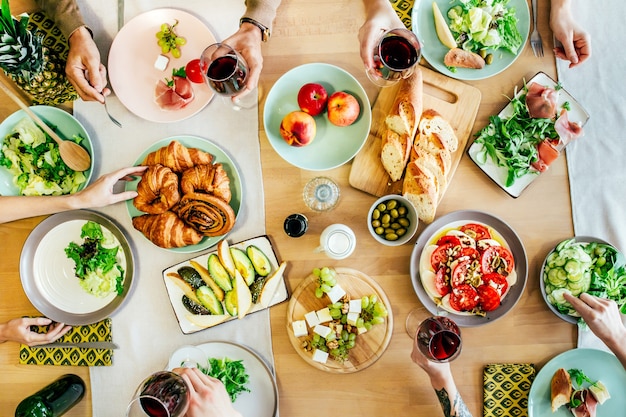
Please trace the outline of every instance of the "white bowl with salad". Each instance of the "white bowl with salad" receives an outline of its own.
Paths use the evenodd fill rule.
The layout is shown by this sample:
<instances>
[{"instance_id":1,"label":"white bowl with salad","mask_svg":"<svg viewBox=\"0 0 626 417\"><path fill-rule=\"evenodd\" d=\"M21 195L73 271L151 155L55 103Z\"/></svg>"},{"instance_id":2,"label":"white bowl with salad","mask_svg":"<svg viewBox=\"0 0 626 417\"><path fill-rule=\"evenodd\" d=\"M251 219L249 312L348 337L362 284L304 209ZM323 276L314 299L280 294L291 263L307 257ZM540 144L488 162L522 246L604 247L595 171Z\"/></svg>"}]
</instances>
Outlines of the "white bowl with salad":
<instances>
[{"instance_id":1,"label":"white bowl with salad","mask_svg":"<svg viewBox=\"0 0 626 417\"><path fill-rule=\"evenodd\" d=\"M39 105L30 108L36 114L63 138L67 140L76 140L91 154L91 167L85 172L74 172L63 163L58 152L58 145L41 130L26 114L23 110L16 111L0 123L0 195L57 195L74 193L84 188L90 181L93 169L93 146L89 135L82 124L69 113L56 107ZM36 169L29 169L34 165Z\"/></svg>"},{"instance_id":2,"label":"white bowl with salad","mask_svg":"<svg viewBox=\"0 0 626 417\"><path fill-rule=\"evenodd\" d=\"M584 292L595 296L614 300L623 311L626 307L626 258L613 245L599 238L584 236L578 236L561 241L546 257L541 270L540 286L545 301L552 312L565 321L574 324L581 320L579 315L562 296L566 291L577 297Z\"/></svg>"}]
</instances>

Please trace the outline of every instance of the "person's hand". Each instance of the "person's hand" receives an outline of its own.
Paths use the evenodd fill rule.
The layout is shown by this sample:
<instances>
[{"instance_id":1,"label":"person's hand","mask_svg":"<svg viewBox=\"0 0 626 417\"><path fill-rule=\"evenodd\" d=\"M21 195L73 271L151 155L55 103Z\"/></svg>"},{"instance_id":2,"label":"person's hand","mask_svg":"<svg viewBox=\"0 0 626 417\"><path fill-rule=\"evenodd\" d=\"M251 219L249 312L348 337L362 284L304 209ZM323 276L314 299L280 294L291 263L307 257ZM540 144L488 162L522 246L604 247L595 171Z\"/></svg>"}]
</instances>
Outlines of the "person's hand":
<instances>
[{"instance_id":1,"label":"person's hand","mask_svg":"<svg viewBox=\"0 0 626 417\"><path fill-rule=\"evenodd\" d=\"M591 40L590 35L579 26L575 21L571 13L569 2L553 2L550 17L550 26L555 38L563 45L555 47L554 52L557 57L561 59L570 61L569 67L571 68L581 64L591 56Z\"/></svg>"},{"instance_id":2,"label":"person's hand","mask_svg":"<svg viewBox=\"0 0 626 417\"><path fill-rule=\"evenodd\" d=\"M106 86L106 68L100 61L100 53L88 29L84 26L77 29L70 35L69 42L70 47L66 65L66 74L68 79L83 100L104 102L104 96L109 95L110 91Z\"/></svg>"},{"instance_id":3,"label":"person's hand","mask_svg":"<svg viewBox=\"0 0 626 417\"><path fill-rule=\"evenodd\" d=\"M366 9L366 20L359 30L358 37L360 45L360 55L367 71L374 67L373 56L372 52L383 33L389 30L399 28L405 28L404 24L393 9L388 0L378 0L364 2Z\"/></svg>"},{"instance_id":4,"label":"person's hand","mask_svg":"<svg viewBox=\"0 0 626 417\"><path fill-rule=\"evenodd\" d=\"M617 342L626 340L626 329L623 324L617 304L612 300L596 297L583 292L578 298L568 293L564 293L564 297L581 316L595 335L611 348Z\"/></svg>"},{"instance_id":5,"label":"person's hand","mask_svg":"<svg viewBox=\"0 0 626 417\"><path fill-rule=\"evenodd\" d=\"M72 326L67 326L62 323L57 323L51 326L47 333L39 333L31 331L31 326L46 326L52 324L52 320L42 317L36 318L19 318L11 320L8 322L0 325L0 342L13 341L25 344L29 346L35 346L50 343L55 341L68 332Z\"/></svg>"},{"instance_id":6,"label":"person's hand","mask_svg":"<svg viewBox=\"0 0 626 417\"><path fill-rule=\"evenodd\" d=\"M78 203L76 204L77 208L93 208L102 207L136 197L137 191L126 191L118 193L114 193L114 187L118 181L128 181L132 180L134 175L138 175L144 172L148 168L145 166L123 168L100 177L93 183L81 191L76 193L72 196Z\"/></svg>"},{"instance_id":7,"label":"person's hand","mask_svg":"<svg viewBox=\"0 0 626 417\"><path fill-rule=\"evenodd\" d=\"M428 360L421 352L417 346L417 345L414 341L411 356L412 361L425 371L431 379L433 386L438 385L444 386L443 382L452 378L450 364L446 362L439 363Z\"/></svg>"},{"instance_id":8,"label":"person's hand","mask_svg":"<svg viewBox=\"0 0 626 417\"><path fill-rule=\"evenodd\" d=\"M188 386L190 394L190 398L189 407L185 415L187 417L241 417L240 413L234 409L229 396L224 386L221 381L206 375L196 368L176 368L172 371L178 374L184 379Z\"/></svg>"},{"instance_id":9,"label":"person's hand","mask_svg":"<svg viewBox=\"0 0 626 417\"><path fill-rule=\"evenodd\" d=\"M231 47L241 54L248 66L248 72L246 80L245 89L241 90L237 95L232 98L234 102L256 88L258 84L263 65L262 47L261 49L262 37L261 32L258 27L252 24L244 22L241 26L238 31L222 42Z\"/></svg>"}]
</instances>

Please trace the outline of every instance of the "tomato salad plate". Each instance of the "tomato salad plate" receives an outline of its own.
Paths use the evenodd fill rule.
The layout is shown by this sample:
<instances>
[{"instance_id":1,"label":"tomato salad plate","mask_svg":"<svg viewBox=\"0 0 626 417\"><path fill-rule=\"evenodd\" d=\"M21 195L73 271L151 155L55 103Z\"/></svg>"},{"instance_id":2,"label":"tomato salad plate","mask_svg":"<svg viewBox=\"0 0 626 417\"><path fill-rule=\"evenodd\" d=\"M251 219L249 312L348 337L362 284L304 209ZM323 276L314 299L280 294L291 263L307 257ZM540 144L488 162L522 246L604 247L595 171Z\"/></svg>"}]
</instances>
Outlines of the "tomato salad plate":
<instances>
[{"instance_id":1,"label":"tomato salad plate","mask_svg":"<svg viewBox=\"0 0 626 417\"><path fill-rule=\"evenodd\" d=\"M190 117L202 110L210 101L214 94L205 82L184 84L193 90L193 100L185 102L184 106L174 110L164 110L155 99L157 83L165 79L172 79L173 70L185 67L191 61L199 58L206 47L216 41L215 36L201 20L185 11L167 8L161 8L142 13L126 23L113 40L109 54L108 69L112 87L119 100L133 113L142 118L154 122L164 123L180 121ZM175 33L186 41L179 49L181 54L177 59L170 52L164 53L158 43L157 35L163 24L175 25ZM157 59L164 59L167 63L163 70L157 65Z\"/></svg>"},{"instance_id":2,"label":"tomato salad plate","mask_svg":"<svg viewBox=\"0 0 626 417\"><path fill-rule=\"evenodd\" d=\"M431 223L422 233L418 239L412 253L410 266L412 283L417 295L424 306L433 314L448 314L461 326L477 326L489 323L505 315L515 306L522 294L526 284L528 268L525 249L519 237L513 229L499 218L483 212L473 211L457 211L444 216Z\"/></svg>"}]
</instances>

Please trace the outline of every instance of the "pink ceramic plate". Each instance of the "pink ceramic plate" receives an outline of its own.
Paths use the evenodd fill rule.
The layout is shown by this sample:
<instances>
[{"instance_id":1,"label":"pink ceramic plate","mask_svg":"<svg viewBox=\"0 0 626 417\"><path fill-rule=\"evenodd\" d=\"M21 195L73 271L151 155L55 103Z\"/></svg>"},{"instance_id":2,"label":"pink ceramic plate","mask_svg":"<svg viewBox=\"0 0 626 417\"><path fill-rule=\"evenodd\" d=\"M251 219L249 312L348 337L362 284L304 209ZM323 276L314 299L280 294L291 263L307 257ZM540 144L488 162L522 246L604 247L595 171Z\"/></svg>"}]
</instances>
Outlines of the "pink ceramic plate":
<instances>
[{"instance_id":1,"label":"pink ceramic plate","mask_svg":"<svg viewBox=\"0 0 626 417\"><path fill-rule=\"evenodd\" d=\"M163 8L150 11L137 16L128 22L115 37L109 54L108 71L113 90L120 100L131 112L144 119L155 122L174 122L183 120L196 114L208 104L214 94L207 84L193 84L195 99L184 108L176 111L162 111L154 100L155 87L158 80L171 77L173 69L183 67L191 60L198 58L206 47L217 40L204 23L194 16L181 10ZM174 24L178 19L177 32L178 36L186 38L187 43L181 47L182 56L176 60L168 53L169 62L165 71L159 71L154 65L162 49L158 46L156 35L163 23Z\"/></svg>"}]
</instances>

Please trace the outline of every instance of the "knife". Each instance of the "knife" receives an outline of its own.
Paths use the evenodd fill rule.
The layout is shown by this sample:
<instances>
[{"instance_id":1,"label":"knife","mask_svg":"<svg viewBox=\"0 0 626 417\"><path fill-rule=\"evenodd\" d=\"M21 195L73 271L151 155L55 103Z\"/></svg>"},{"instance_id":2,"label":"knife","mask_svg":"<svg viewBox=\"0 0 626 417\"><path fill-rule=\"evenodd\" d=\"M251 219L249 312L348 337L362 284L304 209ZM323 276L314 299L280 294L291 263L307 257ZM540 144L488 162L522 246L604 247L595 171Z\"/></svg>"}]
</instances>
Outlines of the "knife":
<instances>
[{"instance_id":1,"label":"knife","mask_svg":"<svg viewBox=\"0 0 626 417\"><path fill-rule=\"evenodd\" d=\"M33 348L77 348L100 349L117 349L120 347L118 345L112 342L106 341L96 341L94 342L79 342L75 343L69 342L55 342L41 345L33 346Z\"/></svg>"}]
</instances>

